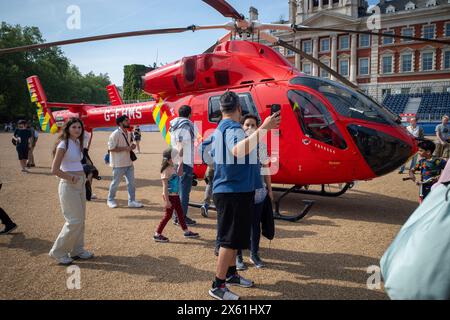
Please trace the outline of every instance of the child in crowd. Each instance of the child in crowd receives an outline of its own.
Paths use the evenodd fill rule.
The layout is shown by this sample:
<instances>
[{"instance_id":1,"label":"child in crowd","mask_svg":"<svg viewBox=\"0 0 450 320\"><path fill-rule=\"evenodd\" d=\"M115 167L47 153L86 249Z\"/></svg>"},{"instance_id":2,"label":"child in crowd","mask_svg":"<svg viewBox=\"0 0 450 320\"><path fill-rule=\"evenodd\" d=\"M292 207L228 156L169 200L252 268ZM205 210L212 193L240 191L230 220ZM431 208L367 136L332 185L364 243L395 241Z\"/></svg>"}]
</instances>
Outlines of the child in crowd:
<instances>
[{"instance_id":1,"label":"child in crowd","mask_svg":"<svg viewBox=\"0 0 450 320\"><path fill-rule=\"evenodd\" d=\"M438 180L440 175L446 164L445 160L439 158L433 157L433 153L436 147L434 142L427 140L419 142L418 147L419 149L418 153L421 158L414 168L410 170L410 177L413 182L420 186L419 196L420 198L420 204L430 192L433 185ZM416 171L420 171L421 175L421 181L416 183L416 178L414 174Z\"/></svg>"},{"instance_id":2,"label":"child in crowd","mask_svg":"<svg viewBox=\"0 0 450 320\"><path fill-rule=\"evenodd\" d=\"M176 149L168 148L163 153L163 159L161 169L161 178L163 186L163 193L162 195L166 210L165 215L162 219L153 237L154 241L159 242L169 242L168 238L162 235L163 229L171 218L174 210L176 211L179 223L183 231L186 238L198 238L200 234L188 230L181 205L179 194L179 190L180 178L183 173L183 165L177 165L178 170L176 172L172 156L172 152L176 158ZM177 157L180 164L181 162L181 157Z\"/></svg>"}]
</instances>

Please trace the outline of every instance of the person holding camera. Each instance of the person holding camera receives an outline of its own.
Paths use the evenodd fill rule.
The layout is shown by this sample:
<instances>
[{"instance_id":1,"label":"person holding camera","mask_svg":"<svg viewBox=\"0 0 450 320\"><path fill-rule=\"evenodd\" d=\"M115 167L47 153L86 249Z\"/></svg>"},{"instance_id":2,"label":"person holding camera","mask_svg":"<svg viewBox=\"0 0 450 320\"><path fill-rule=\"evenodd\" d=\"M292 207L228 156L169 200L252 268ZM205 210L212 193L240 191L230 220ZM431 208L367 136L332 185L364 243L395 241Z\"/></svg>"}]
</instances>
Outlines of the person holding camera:
<instances>
[{"instance_id":1,"label":"person holding camera","mask_svg":"<svg viewBox=\"0 0 450 320\"><path fill-rule=\"evenodd\" d=\"M237 272L236 263L236 256L239 249L246 249L250 248L251 228L251 219L254 208L255 190L263 187L261 180L259 163L252 163L251 159L256 159L257 144L269 130L278 128L281 120L279 111L266 118L261 126L247 137L240 123L242 112L238 94L227 90L220 98L220 109L223 117L211 138L212 147L210 153L214 160L215 173L213 183L213 200L217 210L217 233L219 244L219 250L215 278L209 291L209 295L218 300L238 300L239 296L229 290L227 286L253 287L253 281L244 278Z\"/></svg>"},{"instance_id":2,"label":"person holding camera","mask_svg":"<svg viewBox=\"0 0 450 320\"><path fill-rule=\"evenodd\" d=\"M108 143L108 149L110 153L110 157L109 161L110 165L113 169L113 178L109 190L107 201L108 208L117 208L117 204L115 200L117 189L123 176L125 176L128 192L128 207L133 208L141 208L143 204L135 200L135 182L133 161L137 159L133 151L136 147L135 143L130 143L131 139L128 130L130 127L130 122L128 116L122 115L117 118L116 121L118 128L110 135Z\"/></svg>"}]
</instances>

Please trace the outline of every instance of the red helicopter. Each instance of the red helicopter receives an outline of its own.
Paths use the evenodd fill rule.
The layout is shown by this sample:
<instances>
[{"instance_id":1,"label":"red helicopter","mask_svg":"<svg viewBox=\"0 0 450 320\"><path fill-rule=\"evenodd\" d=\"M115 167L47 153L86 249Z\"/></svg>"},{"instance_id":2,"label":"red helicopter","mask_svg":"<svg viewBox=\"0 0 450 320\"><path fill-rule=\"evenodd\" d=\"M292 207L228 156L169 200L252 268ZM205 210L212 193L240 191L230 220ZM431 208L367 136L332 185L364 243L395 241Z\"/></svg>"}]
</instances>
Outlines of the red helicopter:
<instances>
[{"instance_id":1,"label":"red helicopter","mask_svg":"<svg viewBox=\"0 0 450 320\"><path fill-rule=\"evenodd\" d=\"M313 57L265 32L269 30L315 31L324 30L385 35L379 32L345 30L326 28L312 28L300 25L262 24L257 21L248 21L224 0L202 0L233 21L224 25L208 26L191 26L184 28L148 30L75 39L14 48L0 49L0 54L75 43L123 37L214 29L225 29L230 32L203 54L187 57L147 73L142 79L142 89L157 99L146 103L124 104L115 86L107 86L112 105L97 105L48 102L37 76L30 76L27 81L32 101L36 103L42 130L55 133L69 117L78 117L82 119L87 129L115 126L115 118L126 113L132 125L157 124L166 142L170 142L169 121L176 116L178 108L184 104L191 105L193 112L191 120L201 124L200 133L205 139L217 125L220 118L219 96L226 90L232 90L238 93L244 114L251 113L263 120L277 107L281 110L282 120L278 133L279 144L273 158L278 170L272 177L273 183L293 185L291 189L277 188L273 190L284 192L275 203L275 218L296 222L307 214L314 202L304 199L304 208L299 214L287 216L280 214L280 202L289 192L334 197L344 194L358 180L369 180L386 174L396 169L417 151L416 141L403 127L398 117L359 90L355 85ZM284 57L267 45L248 40L256 36L272 44L288 48L324 68L343 83L303 74L292 66ZM196 164L194 168L195 179L202 179L206 168L205 164ZM429 42L450 43L444 41L386 34L388 36ZM325 187L330 184L339 184L339 191L327 191ZM321 190L310 190L309 185L320 185ZM52 108L63 108L67 110L52 112ZM272 151L269 137L269 153Z\"/></svg>"}]
</instances>

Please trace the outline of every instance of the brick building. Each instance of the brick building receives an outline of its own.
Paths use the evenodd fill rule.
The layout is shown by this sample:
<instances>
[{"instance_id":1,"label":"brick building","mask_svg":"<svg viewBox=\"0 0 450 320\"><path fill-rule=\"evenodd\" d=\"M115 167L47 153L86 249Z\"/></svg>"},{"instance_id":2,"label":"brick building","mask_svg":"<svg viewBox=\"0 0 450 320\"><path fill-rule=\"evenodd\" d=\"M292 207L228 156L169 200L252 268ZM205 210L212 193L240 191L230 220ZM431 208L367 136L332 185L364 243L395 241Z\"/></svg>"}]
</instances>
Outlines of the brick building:
<instances>
[{"instance_id":1,"label":"brick building","mask_svg":"<svg viewBox=\"0 0 450 320\"><path fill-rule=\"evenodd\" d=\"M408 94L438 92L450 92L450 45L433 44L386 37L328 32L313 32L309 31L296 33L274 32L280 38L291 43L317 58L358 85L371 96L381 101L386 94ZM450 39L450 0L382 0L376 7L368 9L367 2L363 0L289 0L290 22L315 27L325 27L356 30L369 30L378 22L381 31L401 35L435 39ZM331 77L328 73L310 62L282 48L278 48L297 68L308 74L325 77Z\"/></svg>"}]
</instances>

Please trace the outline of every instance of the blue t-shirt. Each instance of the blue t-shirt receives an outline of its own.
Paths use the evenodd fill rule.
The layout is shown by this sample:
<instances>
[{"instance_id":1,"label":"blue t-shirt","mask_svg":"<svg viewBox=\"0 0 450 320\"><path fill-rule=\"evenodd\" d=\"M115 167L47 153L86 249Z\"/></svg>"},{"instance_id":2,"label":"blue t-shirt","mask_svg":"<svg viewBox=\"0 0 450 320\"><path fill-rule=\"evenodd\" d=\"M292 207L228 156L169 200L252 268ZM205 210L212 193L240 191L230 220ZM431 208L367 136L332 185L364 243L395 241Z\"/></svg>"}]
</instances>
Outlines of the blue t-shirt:
<instances>
[{"instance_id":1,"label":"blue t-shirt","mask_svg":"<svg viewBox=\"0 0 450 320\"><path fill-rule=\"evenodd\" d=\"M237 193L252 192L256 189L261 188L262 184L260 176L260 166L257 159L256 148L247 156L240 158L235 157L232 153L232 150L235 145L246 138L245 133L239 123L226 118L220 122L217 128L212 135L211 139L206 143L211 142L211 149L210 153L214 161L214 168L215 172L213 182L213 194L220 193Z\"/></svg>"},{"instance_id":2,"label":"blue t-shirt","mask_svg":"<svg viewBox=\"0 0 450 320\"><path fill-rule=\"evenodd\" d=\"M167 179L168 181L168 190L169 194L177 194L179 193L179 189L180 177L176 174L175 169L173 166L169 166L169 167L165 169L161 175L161 179Z\"/></svg>"}]
</instances>

